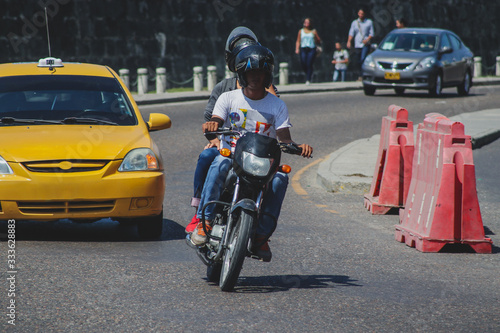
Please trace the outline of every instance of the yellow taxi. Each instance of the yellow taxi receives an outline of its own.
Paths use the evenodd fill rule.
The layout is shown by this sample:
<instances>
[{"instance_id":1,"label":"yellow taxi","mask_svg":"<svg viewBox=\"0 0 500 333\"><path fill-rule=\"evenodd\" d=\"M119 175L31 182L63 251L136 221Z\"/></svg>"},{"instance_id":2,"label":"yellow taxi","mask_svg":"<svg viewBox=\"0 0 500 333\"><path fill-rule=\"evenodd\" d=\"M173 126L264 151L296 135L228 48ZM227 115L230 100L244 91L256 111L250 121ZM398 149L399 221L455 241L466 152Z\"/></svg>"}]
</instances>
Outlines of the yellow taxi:
<instances>
[{"instance_id":1,"label":"yellow taxi","mask_svg":"<svg viewBox=\"0 0 500 333\"><path fill-rule=\"evenodd\" d=\"M78 63L64 63L60 59L49 57L34 63L20 63L0 64L0 220L50 220L67 219L84 222L92 222L104 218L110 218L122 222L137 223L139 235L146 238L154 238L162 235L163 217L162 207L165 189L164 166L159 149L150 136L150 132L168 128L172 125L169 117L163 114L150 114L149 121L145 122L132 96L116 72L106 66Z\"/></svg>"}]
</instances>

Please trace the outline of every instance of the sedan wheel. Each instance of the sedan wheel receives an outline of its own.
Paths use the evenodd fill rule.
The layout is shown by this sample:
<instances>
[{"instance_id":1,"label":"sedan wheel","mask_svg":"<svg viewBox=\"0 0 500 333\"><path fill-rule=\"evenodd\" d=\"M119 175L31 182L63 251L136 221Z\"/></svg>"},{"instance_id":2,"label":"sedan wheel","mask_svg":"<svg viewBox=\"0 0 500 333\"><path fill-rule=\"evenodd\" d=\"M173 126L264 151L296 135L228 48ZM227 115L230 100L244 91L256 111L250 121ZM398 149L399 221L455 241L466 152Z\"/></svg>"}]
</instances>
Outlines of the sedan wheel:
<instances>
[{"instance_id":1,"label":"sedan wheel","mask_svg":"<svg viewBox=\"0 0 500 333\"><path fill-rule=\"evenodd\" d=\"M406 88L396 88L394 89L396 94L399 96L400 96L404 95L405 89Z\"/></svg>"},{"instance_id":2,"label":"sedan wheel","mask_svg":"<svg viewBox=\"0 0 500 333\"><path fill-rule=\"evenodd\" d=\"M440 96L442 91L442 76L441 74L437 74L435 78L434 84L429 90L429 94L432 96Z\"/></svg>"},{"instance_id":3,"label":"sedan wheel","mask_svg":"<svg viewBox=\"0 0 500 333\"><path fill-rule=\"evenodd\" d=\"M376 88L372 86L364 85L363 88L365 95L369 96L373 96L375 94Z\"/></svg>"},{"instance_id":4,"label":"sedan wheel","mask_svg":"<svg viewBox=\"0 0 500 333\"><path fill-rule=\"evenodd\" d=\"M468 95L470 91L471 83L471 77L469 72L467 71L465 74L463 82L458 86L457 87L458 94L462 96Z\"/></svg>"}]
</instances>

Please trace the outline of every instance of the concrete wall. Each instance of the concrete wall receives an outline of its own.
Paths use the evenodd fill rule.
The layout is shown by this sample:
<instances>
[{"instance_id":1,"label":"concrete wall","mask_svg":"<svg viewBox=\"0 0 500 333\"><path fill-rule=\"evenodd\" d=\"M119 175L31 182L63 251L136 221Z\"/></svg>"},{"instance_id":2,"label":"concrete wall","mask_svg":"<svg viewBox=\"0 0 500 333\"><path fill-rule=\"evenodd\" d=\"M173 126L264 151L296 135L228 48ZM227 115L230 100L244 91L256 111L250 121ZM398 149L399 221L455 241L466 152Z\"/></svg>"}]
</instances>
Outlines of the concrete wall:
<instances>
[{"instance_id":1,"label":"concrete wall","mask_svg":"<svg viewBox=\"0 0 500 333\"><path fill-rule=\"evenodd\" d=\"M224 74L223 52L227 34L237 25L249 26L257 35L262 43L274 52L277 62L290 62L290 82L303 82L304 76L301 71L298 56L294 54L296 36L304 17L311 17L324 43L324 54L316 60L314 81L330 81L333 69L330 62L335 40L346 41L350 22L357 17L357 9L364 5L374 23L378 41L394 27L394 20L402 15L410 22L410 26L435 27L450 29L458 34L477 56L483 56L483 73L495 72L495 56L500 55L500 31L498 21L500 6L499 1L483 0L430 0L426 1L406 0L339 1L255 0L159 0L0 0L1 11L0 30L0 62L23 61L32 61L48 55L43 6L48 9L52 56L59 57L66 61L91 62L108 65L117 71L121 68L129 68L132 74L140 67L147 67L152 74L156 67L166 67L169 79L177 83L184 82L192 77L192 67L199 66L217 65L220 79ZM179 85L169 82L170 87Z\"/></svg>"}]
</instances>

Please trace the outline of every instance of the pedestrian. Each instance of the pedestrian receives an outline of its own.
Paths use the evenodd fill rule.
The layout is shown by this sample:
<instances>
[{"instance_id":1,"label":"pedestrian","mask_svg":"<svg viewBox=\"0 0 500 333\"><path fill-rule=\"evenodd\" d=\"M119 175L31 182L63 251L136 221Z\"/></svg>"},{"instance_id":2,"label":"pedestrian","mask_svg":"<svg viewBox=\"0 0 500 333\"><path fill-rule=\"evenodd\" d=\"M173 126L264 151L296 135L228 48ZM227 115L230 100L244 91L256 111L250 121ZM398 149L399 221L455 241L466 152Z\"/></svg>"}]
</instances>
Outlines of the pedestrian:
<instances>
[{"instance_id":1,"label":"pedestrian","mask_svg":"<svg viewBox=\"0 0 500 333\"><path fill-rule=\"evenodd\" d=\"M312 81L313 69L313 64L315 59L317 55L317 47L320 47L321 40L317 32L313 27L312 22L310 18L305 18L303 22L303 28L299 30L297 37L296 44L296 48L295 53L300 55L300 59L302 68L306 76L306 84L308 85Z\"/></svg>"},{"instance_id":2,"label":"pedestrian","mask_svg":"<svg viewBox=\"0 0 500 333\"><path fill-rule=\"evenodd\" d=\"M342 83L344 80L345 82L345 76L347 68L347 65L349 61L349 55L347 51L343 47L342 49L342 44L340 42L336 42L335 45L336 50L334 51L332 63L333 64L335 65L334 73L333 78L333 82L337 81L339 77L339 72L340 74Z\"/></svg>"},{"instance_id":3,"label":"pedestrian","mask_svg":"<svg viewBox=\"0 0 500 333\"><path fill-rule=\"evenodd\" d=\"M362 8L358 10L358 19L352 21L349 32L348 36L347 47L349 49L353 49L354 56L353 57L357 62L357 70L359 70L360 75L358 81L362 81L361 74L361 70L363 62L370 50L371 40L374 36L374 32L373 23L371 19L366 18L366 14L365 9Z\"/></svg>"},{"instance_id":4,"label":"pedestrian","mask_svg":"<svg viewBox=\"0 0 500 333\"><path fill-rule=\"evenodd\" d=\"M397 19L395 24L398 29L405 28L407 27L407 23L405 19L406 18L400 18L398 19Z\"/></svg>"},{"instance_id":5,"label":"pedestrian","mask_svg":"<svg viewBox=\"0 0 500 333\"><path fill-rule=\"evenodd\" d=\"M292 143L290 132L291 126L287 107L283 101L265 90L271 86L273 78L274 56L270 50L260 45L252 45L241 51L236 57L236 67L239 81L243 88L227 92L221 95L217 101L211 119L204 128L205 132L211 132L222 126L231 128L242 132L246 131L276 138L285 143ZM271 186L264 195L262 206L263 213L255 230L255 247L251 251L267 262L271 260L272 255L267 241L274 231L286 190L286 184L281 185L284 181L282 172L277 172L271 182ZM205 217L205 228L210 230L212 221L215 216L213 205L209 205L203 210L204 204L213 200L218 200L228 171L231 165L231 159L218 155L210 167L203 189L197 218L202 218L202 211ZM208 240L201 221L191 235L191 241L194 245L201 246ZM212 140L214 145L234 150L237 138L223 135L220 139L215 136ZM313 151L312 147L306 144L301 144L302 152L302 157L310 157Z\"/></svg>"}]
</instances>

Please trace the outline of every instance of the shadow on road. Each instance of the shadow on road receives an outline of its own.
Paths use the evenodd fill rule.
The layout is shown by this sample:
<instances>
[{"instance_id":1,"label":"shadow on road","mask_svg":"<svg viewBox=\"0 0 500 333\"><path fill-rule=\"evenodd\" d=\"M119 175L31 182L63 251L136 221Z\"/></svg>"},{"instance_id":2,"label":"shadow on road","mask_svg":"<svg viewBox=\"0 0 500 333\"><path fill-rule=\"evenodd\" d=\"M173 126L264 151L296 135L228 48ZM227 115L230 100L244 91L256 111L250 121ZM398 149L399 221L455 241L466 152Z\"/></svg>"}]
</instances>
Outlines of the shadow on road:
<instances>
[{"instance_id":1,"label":"shadow on road","mask_svg":"<svg viewBox=\"0 0 500 333\"><path fill-rule=\"evenodd\" d=\"M356 283L358 280L354 280L347 276L339 275L276 275L274 276L246 277L240 277L237 285L234 290L235 292L244 293L261 293L280 292L287 291L291 289L315 289L324 288L347 287L361 287L362 285Z\"/></svg>"},{"instance_id":2,"label":"shadow on road","mask_svg":"<svg viewBox=\"0 0 500 333\"><path fill-rule=\"evenodd\" d=\"M15 230L15 239L18 241L62 241L85 242L132 242L155 241L165 241L185 238L184 227L171 220L163 219L163 231L162 235L159 239L151 240L145 240L139 237L137 233L137 229L135 225L122 224L108 219L104 219L91 223L76 223L68 220L48 221L16 221ZM7 221L0 221L0 240L5 240L7 235Z\"/></svg>"}]
</instances>

